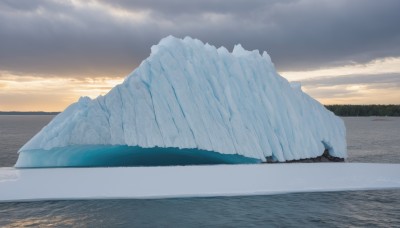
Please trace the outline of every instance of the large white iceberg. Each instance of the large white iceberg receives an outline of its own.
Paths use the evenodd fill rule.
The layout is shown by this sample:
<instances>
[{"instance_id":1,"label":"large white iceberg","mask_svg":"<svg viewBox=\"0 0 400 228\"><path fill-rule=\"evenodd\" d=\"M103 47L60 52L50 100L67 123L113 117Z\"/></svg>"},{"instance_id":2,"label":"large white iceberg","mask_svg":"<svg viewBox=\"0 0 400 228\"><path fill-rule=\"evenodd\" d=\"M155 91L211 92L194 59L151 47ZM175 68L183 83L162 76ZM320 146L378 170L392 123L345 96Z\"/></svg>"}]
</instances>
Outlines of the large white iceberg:
<instances>
[{"instance_id":1,"label":"large white iceberg","mask_svg":"<svg viewBox=\"0 0 400 228\"><path fill-rule=\"evenodd\" d=\"M46 160L47 154L67 153L69 147L73 148L74 154L84 154L88 147L122 146L136 148L190 148L230 155L238 155L263 161L269 158L278 161L284 161L318 157L327 149L330 155L343 158L347 156L344 124L342 120L301 90L301 86L297 83L291 84L277 73L269 56L265 51L261 56L258 51L245 51L241 45L236 45L231 53L224 47L217 48L188 37L181 39L170 36L161 40L159 44L152 47L150 56L119 85L115 87L106 95L91 99L85 96L61 113L20 149L17 167L36 166L38 159Z\"/></svg>"}]
</instances>

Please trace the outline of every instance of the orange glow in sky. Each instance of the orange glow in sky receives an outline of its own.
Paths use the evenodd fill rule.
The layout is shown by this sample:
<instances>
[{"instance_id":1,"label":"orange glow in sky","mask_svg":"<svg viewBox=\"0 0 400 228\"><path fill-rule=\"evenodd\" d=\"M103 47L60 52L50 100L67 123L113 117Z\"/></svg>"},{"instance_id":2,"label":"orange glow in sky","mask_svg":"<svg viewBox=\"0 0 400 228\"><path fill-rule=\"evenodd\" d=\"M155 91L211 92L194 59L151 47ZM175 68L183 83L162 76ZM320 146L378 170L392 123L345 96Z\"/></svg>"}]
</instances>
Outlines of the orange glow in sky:
<instances>
[{"instance_id":1,"label":"orange glow in sky","mask_svg":"<svg viewBox=\"0 0 400 228\"><path fill-rule=\"evenodd\" d=\"M64 77L35 76L15 74L8 72L0 72L0 111L62 111L69 105L78 100L82 96L86 96L94 98L100 95L104 95L112 88L116 85L122 83L124 77L89 77L84 78ZM364 82L353 83L334 85L316 85L316 86L305 84L302 90L324 104L400 104L400 91L390 82L370 83L366 81ZM359 74L368 75L374 75L400 73L400 58L395 59L385 59L362 65L350 65L331 68L300 72L280 72L282 76L286 77L289 81L300 80L300 81L307 80L330 78L341 78Z\"/></svg>"}]
</instances>

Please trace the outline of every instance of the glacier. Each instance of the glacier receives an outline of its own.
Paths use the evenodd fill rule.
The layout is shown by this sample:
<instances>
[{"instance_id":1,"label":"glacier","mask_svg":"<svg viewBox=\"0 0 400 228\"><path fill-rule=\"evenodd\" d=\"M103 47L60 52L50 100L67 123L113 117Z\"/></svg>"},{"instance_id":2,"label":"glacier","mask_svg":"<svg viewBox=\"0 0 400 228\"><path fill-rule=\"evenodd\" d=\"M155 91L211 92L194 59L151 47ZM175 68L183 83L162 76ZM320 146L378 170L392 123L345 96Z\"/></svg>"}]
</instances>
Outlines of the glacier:
<instances>
[{"instance_id":1,"label":"glacier","mask_svg":"<svg viewBox=\"0 0 400 228\"><path fill-rule=\"evenodd\" d=\"M184 152L201 155L208 152L231 157L220 157L221 163L259 163L270 159L281 162L318 157L326 150L333 157L347 158L346 139L346 131L343 121L303 91L299 82L291 83L277 73L269 55L264 51L261 55L258 50L247 51L240 44L235 46L232 52L223 47L218 48L189 37L182 39L168 36L152 47L150 56L146 59L120 84L116 86L105 95L93 99L83 97L59 114L20 149L16 167L73 166L73 161L80 160L79 166L91 166L98 157L109 158L114 154L156 152L152 158L157 160L166 151L175 155ZM128 159L122 155L121 161Z\"/></svg>"}]
</instances>

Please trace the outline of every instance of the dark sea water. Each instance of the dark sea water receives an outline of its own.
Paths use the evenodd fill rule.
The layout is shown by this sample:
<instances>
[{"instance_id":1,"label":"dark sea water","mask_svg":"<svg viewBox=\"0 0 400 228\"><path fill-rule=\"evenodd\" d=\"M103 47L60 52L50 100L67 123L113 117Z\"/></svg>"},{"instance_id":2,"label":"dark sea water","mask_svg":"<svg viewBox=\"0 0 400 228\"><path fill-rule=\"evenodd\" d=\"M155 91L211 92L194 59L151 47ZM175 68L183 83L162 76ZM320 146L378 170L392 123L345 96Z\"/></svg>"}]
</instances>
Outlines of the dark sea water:
<instances>
[{"instance_id":1,"label":"dark sea water","mask_svg":"<svg viewBox=\"0 0 400 228\"><path fill-rule=\"evenodd\" d=\"M381 190L373 191L333 192L321 193L303 193L263 196L229 197L142 200L99 200L77 201L57 201L10 203L0 203L0 227L203 227L207 226L226 227L400 227L400 190ZM348 162L400 163L400 118L392 117L349 117L344 119L346 124L349 157ZM18 149L50 120L53 116L0 116L0 167L12 166L16 163Z\"/></svg>"}]
</instances>

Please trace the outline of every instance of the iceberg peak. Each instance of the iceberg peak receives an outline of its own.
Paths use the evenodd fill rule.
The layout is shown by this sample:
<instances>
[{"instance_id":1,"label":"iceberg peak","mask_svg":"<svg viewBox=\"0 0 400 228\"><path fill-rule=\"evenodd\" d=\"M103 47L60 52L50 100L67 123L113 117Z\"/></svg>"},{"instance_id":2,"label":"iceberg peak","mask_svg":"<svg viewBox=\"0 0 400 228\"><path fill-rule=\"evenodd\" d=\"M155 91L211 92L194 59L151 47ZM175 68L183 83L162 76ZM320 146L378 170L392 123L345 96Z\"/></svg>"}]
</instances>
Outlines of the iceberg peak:
<instances>
[{"instance_id":1,"label":"iceberg peak","mask_svg":"<svg viewBox=\"0 0 400 228\"><path fill-rule=\"evenodd\" d=\"M251 55L258 57L262 57L261 56L258 50L249 51L243 48L241 44L238 44L234 46L232 53L234 56L239 57L243 56L247 57Z\"/></svg>"}]
</instances>

